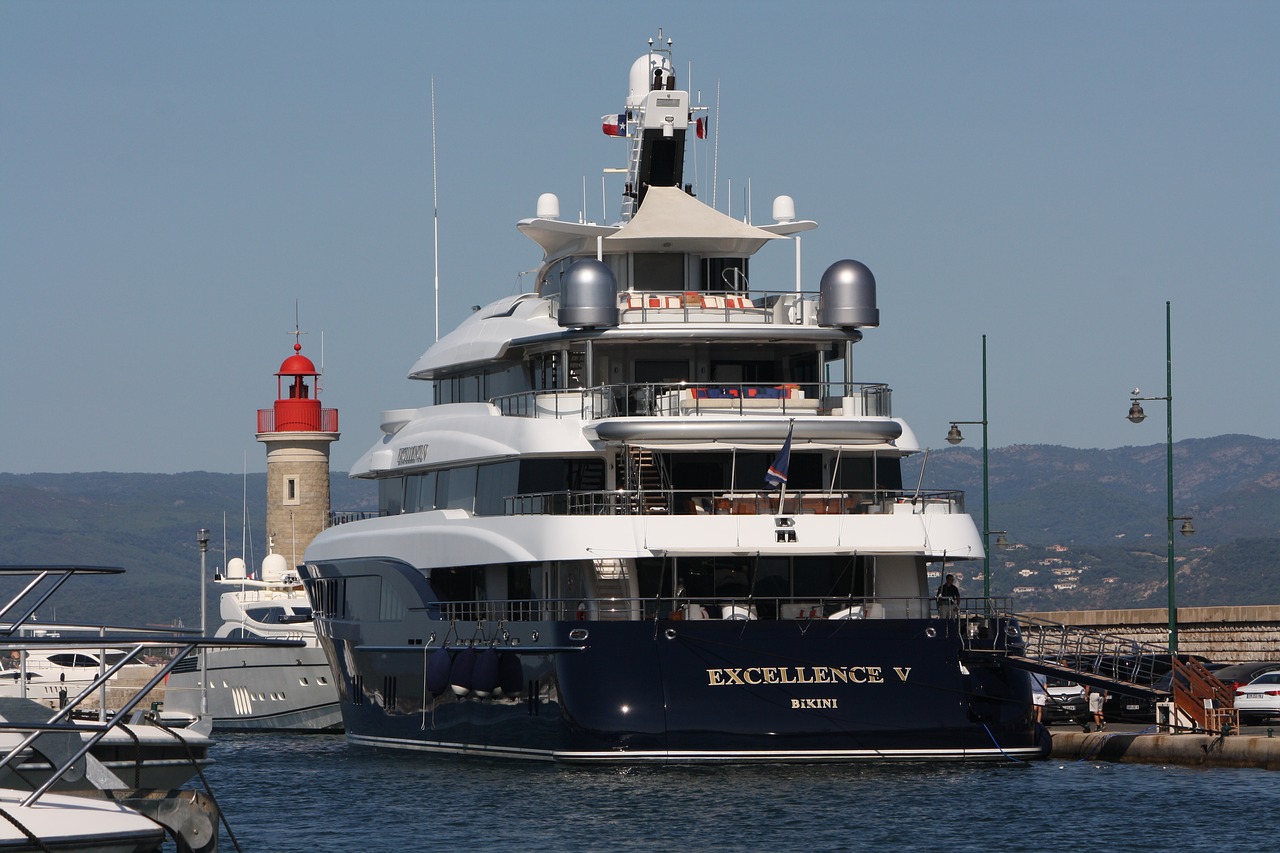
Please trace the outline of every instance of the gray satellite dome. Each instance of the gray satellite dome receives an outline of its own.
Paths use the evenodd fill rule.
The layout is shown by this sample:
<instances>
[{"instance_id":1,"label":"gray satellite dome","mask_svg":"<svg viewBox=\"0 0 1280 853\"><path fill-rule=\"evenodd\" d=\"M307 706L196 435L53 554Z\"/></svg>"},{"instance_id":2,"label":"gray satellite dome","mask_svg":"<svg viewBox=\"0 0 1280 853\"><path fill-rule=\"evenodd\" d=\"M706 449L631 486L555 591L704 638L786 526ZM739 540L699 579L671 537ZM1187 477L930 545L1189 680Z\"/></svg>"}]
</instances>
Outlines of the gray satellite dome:
<instances>
[{"instance_id":1,"label":"gray satellite dome","mask_svg":"<svg viewBox=\"0 0 1280 853\"><path fill-rule=\"evenodd\" d=\"M581 259L570 265L564 275L558 319L559 325L563 327L613 327L618 325L617 286L615 276L607 265L596 259Z\"/></svg>"},{"instance_id":2,"label":"gray satellite dome","mask_svg":"<svg viewBox=\"0 0 1280 853\"><path fill-rule=\"evenodd\" d=\"M827 268L821 279L818 324L823 327L875 327L879 325L879 312L876 306L876 286L873 273L867 266L856 260L845 259L836 262Z\"/></svg>"}]
</instances>

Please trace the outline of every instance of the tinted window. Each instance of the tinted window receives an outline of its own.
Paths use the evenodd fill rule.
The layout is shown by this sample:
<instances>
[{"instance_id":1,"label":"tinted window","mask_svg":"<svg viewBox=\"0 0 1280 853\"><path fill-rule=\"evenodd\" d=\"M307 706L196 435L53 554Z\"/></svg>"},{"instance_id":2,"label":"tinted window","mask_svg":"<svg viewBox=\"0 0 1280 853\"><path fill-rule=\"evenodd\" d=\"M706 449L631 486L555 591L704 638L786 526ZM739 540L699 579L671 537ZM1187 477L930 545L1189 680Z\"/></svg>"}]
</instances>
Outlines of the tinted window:
<instances>
[{"instance_id":1,"label":"tinted window","mask_svg":"<svg viewBox=\"0 0 1280 853\"><path fill-rule=\"evenodd\" d=\"M482 515L499 515L505 512L505 498L516 494L518 490L520 469L517 461L504 462L480 466L477 475L475 513Z\"/></svg>"}]
</instances>

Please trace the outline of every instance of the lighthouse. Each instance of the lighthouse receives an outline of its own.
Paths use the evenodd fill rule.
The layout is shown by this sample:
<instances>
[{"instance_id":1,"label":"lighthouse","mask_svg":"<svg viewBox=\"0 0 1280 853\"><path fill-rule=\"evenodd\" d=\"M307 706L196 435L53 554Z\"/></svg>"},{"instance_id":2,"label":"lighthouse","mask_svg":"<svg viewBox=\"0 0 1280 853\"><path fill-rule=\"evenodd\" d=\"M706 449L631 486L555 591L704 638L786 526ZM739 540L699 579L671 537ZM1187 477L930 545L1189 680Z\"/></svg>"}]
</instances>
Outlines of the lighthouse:
<instances>
[{"instance_id":1,"label":"lighthouse","mask_svg":"<svg viewBox=\"0 0 1280 853\"><path fill-rule=\"evenodd\" d=\"M302 355L300 342L295 342L293 354L284 360L277 374L277 397L272 408L258 410L257 440L267 446L267 534L276 552L286 559L291 567L300 565L306 547L316 535L328 525L330 505L329 453L331 444L339 438L337 409L322 409L318 395L320 374L310 359Z\"/></svg>"}]
</instances>

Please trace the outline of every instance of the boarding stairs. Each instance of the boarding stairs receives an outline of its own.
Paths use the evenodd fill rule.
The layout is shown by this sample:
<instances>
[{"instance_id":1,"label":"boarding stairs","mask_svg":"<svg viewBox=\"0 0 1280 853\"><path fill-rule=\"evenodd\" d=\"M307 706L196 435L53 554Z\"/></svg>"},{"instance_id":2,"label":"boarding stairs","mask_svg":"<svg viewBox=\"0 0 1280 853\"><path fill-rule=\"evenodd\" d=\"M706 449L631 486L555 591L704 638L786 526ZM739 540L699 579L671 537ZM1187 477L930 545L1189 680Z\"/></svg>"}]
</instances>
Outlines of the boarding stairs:
<instances>
[{"instance_id":1,"label":"boarding stairs","mask_svg":"<svg viewBox=\"0 0 1280 853\"><path fill-rule=\"evenodd\" d=\"M646 514L668 512L668 479L664 467L652 451L646 448L628 447L625 489L637 493L638 510Z\"/></svg>"},{"instance_id":2,"label":"boarding stairs","mask_svg":"<svg viewBox=\"0 0 1280 853\"><path fill-rule=\"evenodd\" d=\"M594 596L598 610L594 618L604 621L631 621L639 618L639 601L633 593L628 570L629 563L615 557L594 560Z\"/></svg>"},{"instance_id":3,"label":"boarding stairs","mask_svg":"<svg viewBox=\"0 0 1280 853\"><path fill-rule=\"evenodd\" d=\"M958 618L1018 625L1020 630L989 637L982 631L961 631L966 640L983 636L983 641L967 643L966 654L978 657L998 654L1011 666L1114 693L1156 699L1159 723L1172 731L1204 731L1225 733L1239 730L1238 712L1233 706L1233 693L1196 659L1190 656L1171 654L1168 647L1145 643L1083 627L1066 625L1037 617L1005 611L994 611L979 615L961 613ZM1153 683L1172 670L1170 693L1153 687Z\"/></svg>"}]
</instances>

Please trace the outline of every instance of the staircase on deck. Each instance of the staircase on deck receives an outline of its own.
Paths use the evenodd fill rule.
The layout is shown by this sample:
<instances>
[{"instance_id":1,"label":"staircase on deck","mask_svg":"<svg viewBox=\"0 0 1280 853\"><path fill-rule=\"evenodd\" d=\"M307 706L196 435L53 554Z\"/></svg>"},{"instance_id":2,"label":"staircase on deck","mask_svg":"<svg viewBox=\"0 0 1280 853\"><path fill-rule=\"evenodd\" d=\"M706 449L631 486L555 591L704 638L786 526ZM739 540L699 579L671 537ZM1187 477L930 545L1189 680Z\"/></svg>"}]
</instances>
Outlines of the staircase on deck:
<instances>
[{"instance_id":1,"label":"staircase on deck","mask_svg":"<svg viewBox=\"0 0 1280 853\"><path fill-rule=\"evenodd\" d=\"M667 511L669 483L665 468L650 449L638 447L628 447L625 489L638 493L641 511L645 513L658 513Z\"/></svg>"},{"instance_id":2,"label":"staircase on deck","mask_svg":"<svg viewBox=\"0 0 1280 853\"><path fill-rule=\"evenodd\" d=\"M1234 694L1198 660L1185 655L1173 655L1167 647L1145 644L1102 632L1009 612L997 612L994 616L1017 621L1021 628L1022 651L999 646L994 653L1007 655L1007 662L1016 667L1114 693L1155 698L1167 708L1164 719L1159 719L1161 705L1157 705L1159 722L1174 731L1230 732L1239 730L1238 712L1233 706ZM1155 689L1153 683L1172 669L1171 694ZM989 651L974 650L974 654L993 654Z\"/></svg>"}]
</instances>

